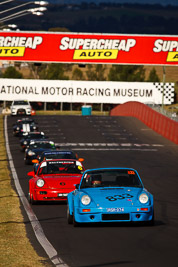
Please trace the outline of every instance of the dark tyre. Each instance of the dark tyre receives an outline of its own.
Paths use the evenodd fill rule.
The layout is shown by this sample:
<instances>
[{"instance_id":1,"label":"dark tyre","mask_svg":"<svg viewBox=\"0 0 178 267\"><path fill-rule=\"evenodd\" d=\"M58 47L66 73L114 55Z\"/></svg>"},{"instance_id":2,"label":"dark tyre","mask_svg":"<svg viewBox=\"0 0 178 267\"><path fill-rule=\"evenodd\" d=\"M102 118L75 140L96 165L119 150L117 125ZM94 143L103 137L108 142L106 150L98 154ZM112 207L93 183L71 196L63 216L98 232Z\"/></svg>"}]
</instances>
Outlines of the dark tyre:
<instances>
[{"instance_id":1,"label":"dark tyre","mask_svg":"<svg viewBox=\"0 0 178 267\"><path fill-rule=\"evenodd\" d=\"M69 207L67 204L67 220L68 224L73 224L73 217L70 213L69 211Z\"/></svg>"},{"instance_id":2,"label":"dark tyre","mask_svg":"<svg viewBox=\"0 0 178 267\"><path fill-rule=\"evenodd\" d=\"M79 225L80 224L75 221L75 217L73 213L73 223L74 227L78 227Z\"/></svg>"},{"instance_id":3,"label":"dark tyre","mask_svg":"<svg viewBox=\"0 0 178 267\"><path fill-rule=\"evenodd\" d=\"M30 193L28 193L28 200L31 205L31 200Z\"/></svg>"},{"instance_id":4,"label":"dark tyre","mask_svg":"<svg viewBox=\"0 0 178 267\"><path fill-rule=\"evenodd\" d=\"M33 199L33 195L30 196L30 192L28 196L29 202L31 205L34 205L38 202Z\"/></svg>"},{"instance_id":5,"label":"dark tyre","mask_svg":"<svg viewBox=\"0 0 178 267\"><path fill-rule=\"evenodd\" d=\"M31 204L33 205L37 204L37 201L33 199L33 195L31 199Z\"/></svg>"},{"instance_id":6,"label":"dark tyre","mask_svg":"<svg viewBox=\"0 0 178 267\"><path fill-rule=\"evenodd\" d=\"M150 226L154 226L155 223L154 218L154 211L153 214L152 220L148 222L149 227Z\"/></svg>"},{"instance_id":7,"label":"dark tyre","mask_svg":"<svg viewBox=\"0 0 178 267\"><path fill-rule=\"evenodd\" d=\"M27 159L25 159L25 164L28 165L30 164L30 161Z\"/></svg>"},{"instance_id":8,"label":"dark tyre","mask_svg":"<svg viewBox=\"0 0 178 267\"><path fill-rule=\"evenodd\" d=\"M154 226L155 223L154 218L154 211L153 214L152 220L148 221L147 221L143 224L146 226Z\"/></svg>"}]
</instances>

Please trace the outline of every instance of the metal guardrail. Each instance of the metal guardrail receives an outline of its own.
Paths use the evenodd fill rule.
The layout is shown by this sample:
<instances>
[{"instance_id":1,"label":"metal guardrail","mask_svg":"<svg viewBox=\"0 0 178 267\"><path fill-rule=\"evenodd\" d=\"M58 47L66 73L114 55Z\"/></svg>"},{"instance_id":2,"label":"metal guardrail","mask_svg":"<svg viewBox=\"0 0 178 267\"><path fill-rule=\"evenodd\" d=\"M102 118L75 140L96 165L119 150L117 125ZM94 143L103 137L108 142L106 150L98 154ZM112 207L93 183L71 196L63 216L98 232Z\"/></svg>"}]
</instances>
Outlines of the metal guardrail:
<instances>
[{"instance_id":1,"label":"metal guardrail","mask_svg":"<svg viewBox=\"0 0 178 267\"><path fill-rule=\"evenodd\" d=\"M153 107L151 108L158 112L167 117L177 122L178 122L178 116L175 111L173 107L172 110L168 111L169 110L162 109L162 107L160 106L156 106L158 107ZM177 112L178 114L178 109Z\"/></svg>"}]
</instances>

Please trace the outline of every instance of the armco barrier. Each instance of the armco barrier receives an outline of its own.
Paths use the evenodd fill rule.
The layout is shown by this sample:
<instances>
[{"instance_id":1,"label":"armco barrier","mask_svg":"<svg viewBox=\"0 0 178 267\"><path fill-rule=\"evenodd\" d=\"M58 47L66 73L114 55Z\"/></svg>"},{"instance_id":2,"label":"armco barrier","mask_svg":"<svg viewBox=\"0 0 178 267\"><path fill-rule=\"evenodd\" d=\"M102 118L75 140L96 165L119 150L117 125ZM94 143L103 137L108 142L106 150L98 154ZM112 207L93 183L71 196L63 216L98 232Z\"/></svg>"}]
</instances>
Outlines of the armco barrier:
<instances>
[{"instance_id":1,"label":"armco barrier","mask_svg":"<svg viewBox=\"0 0 178 267\"><path fill-rule=\"evenodd\" d=\"M178 144L178 122L175 121L161 114L147 106L146 105L139 102L128 102L117 106L110 111L110 116L132 116L137 118L140 120L149 127L153 129L155 131L176 144Z\"/></svg>"}]
</instances>

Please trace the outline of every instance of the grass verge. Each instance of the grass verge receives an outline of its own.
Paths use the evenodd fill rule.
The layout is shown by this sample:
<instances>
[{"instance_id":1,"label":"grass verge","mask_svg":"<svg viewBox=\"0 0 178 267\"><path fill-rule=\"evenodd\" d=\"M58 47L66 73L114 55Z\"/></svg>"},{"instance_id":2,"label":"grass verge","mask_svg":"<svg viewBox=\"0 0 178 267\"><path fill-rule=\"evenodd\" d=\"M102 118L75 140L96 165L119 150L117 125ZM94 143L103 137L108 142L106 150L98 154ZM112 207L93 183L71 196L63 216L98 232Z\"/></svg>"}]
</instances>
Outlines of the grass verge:
<instances>
[{"instance_id":1,"label":"grass verge","mask_svg":"<svg viewBox=\"0 0 178 267\"><path fill-rule=\"evenodd\" d=\"M39 110L41 111L36 111L36 115L82 115L81 111L69 111L71 110L67 111L51 110L45 110L47 111ZM109 114L109 112L107 111L102 111L104 112L98 111L92 111L92 115L97 116L108 116Z\"/></svg>"},{"instance_id":2,"label":"grass verge","mask_svg":"<svg viewBox=\"0 0 178 267\"><path fill-rule=\"evenodd\" d=\"M42 267L47 266L46 261L49 259L43 258L38 256L27 237L25 228L24 221L20 208L20 202L18 196L11 186L11 180L10 173L8 168L8 164L6 152L4 136L3 117L4 116L0 115L0 171L0 227L0 266L3 267L37 267Z\"/></svg>"},{"instance_id":3,"label":"grass verge","mask_svg":"<svg viewBox=\"0 0 178 267\"><path fill-rule=\"evenodd\" d=\"M174 111L178 116L178 102L177 104L173 104L171 105L165 106L165 110L173 113Z\"/></svg>"}]
</instances>

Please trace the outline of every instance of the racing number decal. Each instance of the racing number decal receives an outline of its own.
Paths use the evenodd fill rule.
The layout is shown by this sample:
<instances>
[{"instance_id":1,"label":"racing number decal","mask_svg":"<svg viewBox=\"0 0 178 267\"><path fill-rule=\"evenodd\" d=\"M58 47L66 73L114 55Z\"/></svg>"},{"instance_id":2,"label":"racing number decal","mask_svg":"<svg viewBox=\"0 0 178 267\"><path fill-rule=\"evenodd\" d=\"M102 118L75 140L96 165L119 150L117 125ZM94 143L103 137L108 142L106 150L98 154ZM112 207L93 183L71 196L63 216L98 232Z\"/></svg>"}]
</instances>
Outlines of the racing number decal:
<instances>
[{"instance_id":1,"label":"racing number decal","mask_svg":"<svg viewBox=\"0 0 178 267\"><path fill-rule=\"evenodd\" d=\"M109 196L105 198L109 200L109 201L113 201L120 200L127 198L132 198L133 196L129 194L120 194L122 195L119 195Z\"/></svg>"},{"instance_id":2,"label":"racing number decal","mask_svg":"<svg viewBox=\"0 0 178 267\"><path fill-rule=\"evenodd\" d=\"M119 199L119 200L122 199L126 198L121 195L116 195L112 196L109 196L105 198L108 199L110 201L115 201Z\"/></svg>"}]
</instances>

